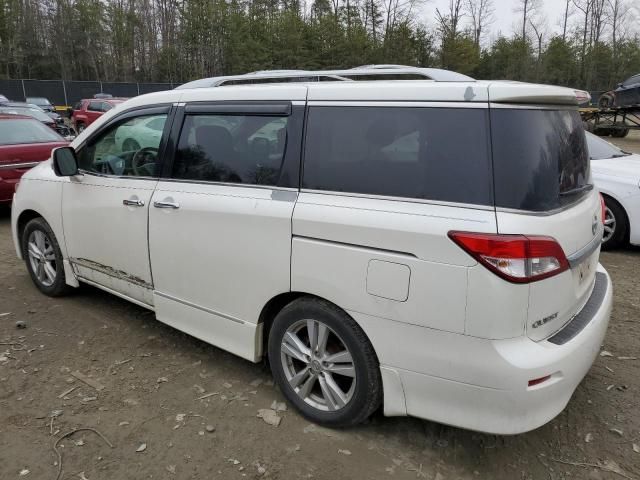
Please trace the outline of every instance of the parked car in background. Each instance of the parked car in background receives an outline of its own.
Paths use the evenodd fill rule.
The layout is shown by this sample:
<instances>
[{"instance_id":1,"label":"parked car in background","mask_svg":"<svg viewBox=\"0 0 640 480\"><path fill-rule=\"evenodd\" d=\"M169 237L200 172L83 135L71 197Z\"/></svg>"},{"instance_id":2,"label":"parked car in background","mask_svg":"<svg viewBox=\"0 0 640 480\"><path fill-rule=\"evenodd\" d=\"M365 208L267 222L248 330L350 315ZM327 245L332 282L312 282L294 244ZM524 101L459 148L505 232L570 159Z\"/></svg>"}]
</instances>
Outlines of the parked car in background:
<instances>
[{"instance_id":1,"label":"parked car in background","mask_svg":"<svg viewBox=\"0 0 640 480\"><path fill-rule=\"evenodd\" d=\"M575 90L511 82L463 81L336 81L171 90L137 97L104 115L67 148L56 149L51 160L28 172L17 190L11 215L14 244L38 290L55 297L84 281L152 310L160 321L256 363L268 356L274 379L289 402L309 420L329 426L349 426L363 421L381 406L386 416L410 415L460 427L509 435L536 428L560 414L597 356L606 333L612 302L611 279L599 263L603 204L591 181L589 157ZM54 249L54 257L42 258L37 242ZM123 147L128 138L137 142L138 150Z\"/></svg>"},{"instance_id":2,"label":"parked car in background","mask_svg":"<svg viewBox=\"0 0 640 480\"><path fill-rule=\"evenodd\" d=\"M51 129L31 117L13 114L9 115L0 113L0 203L6 203L12 200L16 183L27 170L50 157L52 149L69 144L64 139Z\"/></svg>"},{"instance_id":3,"label":"parked car in background","mask_svg":"<svg viewBox=\"0 0 640 480\"><path fill-rule=\"evenodd\" d=\"M71 117L73 126L76 132L80 133L106 112L107 112L119 104L125 101L127 99L119 98L111 98L95 99L83 99L74 106L73 112Z\"/></svg>"},{"instance_id":4,"label":"parked car in background","mask_svg":"<svg viewBox=\"0 0 640 480\"><path fill-rule=\"evenodd\" d=\"M55 113L55 108L51 102L47 98L41 97L27 97L25 102L32 104L37 105L45 111Z\"/></svg>"},{"instance_id":5,"label":"parked car in background","mask_svg":"<svg viewBox=\"0 0 640 480\"><path fill-rule=\"evenodd\" d=\"M9 101L9 99L5 96L1 94L0 95L0 103L4 103Z\"/></svg>"},{"instance_id":6,"label":"parked car in background","mask_svg":"<svg viewBox=\"0 0 640 480\"><path fill-rule=\"evenodd\" d=\"M46 112L37 106L22 102L9 102L0 104L0 113L9 114L13 114L30 116L46 125L54 130L63 137L73 137L73 131L65 124L64 119L57 114L50 112Z\"/></svg>"},{"instance_id":7,"label":"parked car in background","mask_svg":"<svg viewBox=\"0 0 640 480\"><path fill-rule=\"evenodd\" d=\"M611 249L622 246L627 243L640 246L640 155L626 152L616 146L593 134L587 132L587 140L591 162L591 167L594 183L603 195L605 202L605 213L603 243L603 249Z\"/></svg>"},{"instance_id":8,"label":"parked car in background","mask_svg":"<svg viewBox=\"0 0 640 480\"><path fill-rule=\"evenodd\" d=\"M601 95L598 104L601 108L624 107L639 105L640 107L640 73L639 73L630 77L623 82L618 84L618 87L614 90L605 93Z\"/></svg>"}]
</instances>

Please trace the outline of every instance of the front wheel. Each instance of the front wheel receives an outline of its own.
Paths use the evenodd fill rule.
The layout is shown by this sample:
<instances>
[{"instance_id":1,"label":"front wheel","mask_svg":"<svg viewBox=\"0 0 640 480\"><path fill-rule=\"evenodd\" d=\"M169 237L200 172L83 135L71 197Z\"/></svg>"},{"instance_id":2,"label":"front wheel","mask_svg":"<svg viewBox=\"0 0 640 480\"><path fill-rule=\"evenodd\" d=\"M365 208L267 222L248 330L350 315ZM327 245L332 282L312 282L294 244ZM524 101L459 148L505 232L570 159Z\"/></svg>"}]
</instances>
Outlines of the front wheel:
<instances>
[{"instance_id":1,"label":"front wheel","mask_svg":"<svg viewBox=\"0 0 640 480\"><path fill-rule=\"evenodd\" d=\"M70 288L66 283L62 254L54 234L47 222L42 218L35 218L27 223L22 235L22 250L28 271L36 287L44 294L54 297L63 295L69 292Z\"/></svg>"},{"instance_id":2,"label":"front wheel","mask_svg":"<svg viewBox=\"0 0 640 480\"><path fill-rule=\"evenodd\" d=\"M301 298L286 306L275 318L269 336L268 351L270 363L274 378L286 398L308 419L319 424L335 427L356 425L366 419L380 406L382 399L382 384L378 361L372 346L361 328L344 312L328 302L314 298Z\"/></svg>"}]
</instances>

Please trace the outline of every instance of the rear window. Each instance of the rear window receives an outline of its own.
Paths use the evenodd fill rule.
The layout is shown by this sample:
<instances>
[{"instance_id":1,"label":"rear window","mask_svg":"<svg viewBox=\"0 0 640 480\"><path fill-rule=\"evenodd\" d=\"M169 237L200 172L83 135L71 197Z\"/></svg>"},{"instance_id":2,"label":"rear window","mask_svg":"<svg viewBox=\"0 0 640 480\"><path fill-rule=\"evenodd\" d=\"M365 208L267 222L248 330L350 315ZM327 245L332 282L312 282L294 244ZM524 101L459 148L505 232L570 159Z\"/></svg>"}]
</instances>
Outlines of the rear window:
<instances>
[{"instance_id":1,"label":"rear window","mask_svg":"<svg viewBox=\"0 0 640 480\"><path fill-rule=\"evenodd\" d=\"M26 144L33 143L60 142L64 140L50 128L35 120L21 119L0 120L0 145Z\"/></svg>"},{"instance_id":2,"label":"rear window","mask_svg":"<svg viewBox=\"0 0 640 480\"><path fill-rule=\"evenodd\" d=\"M491 114L491 122L496 206L531 211L548 211L563 207L582 197L587 190L590 181L589 156L582 122L578 111L511 109L492 109Z\"/></svg>"},{"instance_id":3,"label":"rear window","mask_svg":"<svg viewBox=\"0 0 640 480\"><path fill-rule=\"evenodd\" d=\"M460 108L315 106L309 110L304 166L303 187L311 189L484 205L493 205L489 157L488 114L486 109Z\"/></svg>"}]
</instances>

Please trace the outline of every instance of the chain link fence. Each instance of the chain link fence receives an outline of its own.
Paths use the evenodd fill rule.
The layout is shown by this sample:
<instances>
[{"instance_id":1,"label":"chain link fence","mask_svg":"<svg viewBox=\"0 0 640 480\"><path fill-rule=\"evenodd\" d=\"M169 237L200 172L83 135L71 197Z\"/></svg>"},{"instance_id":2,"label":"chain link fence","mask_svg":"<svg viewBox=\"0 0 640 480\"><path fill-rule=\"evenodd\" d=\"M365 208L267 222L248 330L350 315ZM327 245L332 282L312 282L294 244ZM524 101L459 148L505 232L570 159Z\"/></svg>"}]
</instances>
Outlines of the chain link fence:
<instances>
[{"instance_id":1,"label":"chain link fence","mask_svg":"<svg viewBox=\"0 0 640 480\"><path fill-rule=\"evenodd\" d=\"M0 80L0 93L10 99L17 101L24 101L28 97L44 97L50 100L55 106L71 106L85 98L91 98L96 94L110 94L116 97L132 97L147 93L172 89L179 85L171 83L149 83L117 82L79 81L14 79L10 80Z\"/></svg>"}]
</instances>

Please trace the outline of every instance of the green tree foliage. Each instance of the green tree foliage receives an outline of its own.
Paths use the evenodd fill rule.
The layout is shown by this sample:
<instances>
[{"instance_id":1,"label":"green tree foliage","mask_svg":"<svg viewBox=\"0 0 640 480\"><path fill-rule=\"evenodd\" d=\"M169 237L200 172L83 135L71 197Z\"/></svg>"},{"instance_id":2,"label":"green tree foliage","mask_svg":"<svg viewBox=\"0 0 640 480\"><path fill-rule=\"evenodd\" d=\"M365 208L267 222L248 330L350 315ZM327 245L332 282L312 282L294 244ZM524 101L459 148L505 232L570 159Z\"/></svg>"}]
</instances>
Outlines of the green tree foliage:
<instances>
[{"instance_id":1,"label":"green tree foliage","mask_svg":"<svg viewBox=\"0 0 640 480\"><path fill-rule=\"evenodd\" d=\"M450 0L448 10L438 12L434 18L419 18L421 0L281 0L0 0L0 78L25 78L124 81L182 82L197 78L269 69L316 69L345 68L372 63L383 63L448 68L479 78L508 79L558 84L593 90L606 90L632 74L640 72L640 40L634 30L630 0L570 0L562 0L567 4L563 17L554 22L539 17L538 1L514 0L514 7L523 13L517 33L511 36L501 35L487 42L494 10L493 0ZM548 33L546 26L555 23L564 27L562 33L555 36Z\"/></svg>"}]
</instances>

